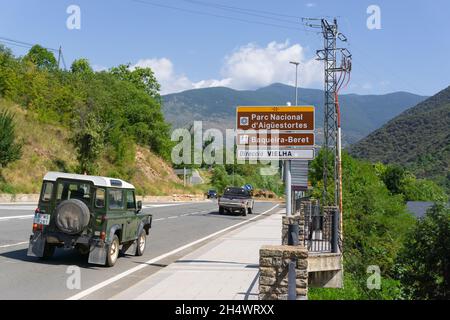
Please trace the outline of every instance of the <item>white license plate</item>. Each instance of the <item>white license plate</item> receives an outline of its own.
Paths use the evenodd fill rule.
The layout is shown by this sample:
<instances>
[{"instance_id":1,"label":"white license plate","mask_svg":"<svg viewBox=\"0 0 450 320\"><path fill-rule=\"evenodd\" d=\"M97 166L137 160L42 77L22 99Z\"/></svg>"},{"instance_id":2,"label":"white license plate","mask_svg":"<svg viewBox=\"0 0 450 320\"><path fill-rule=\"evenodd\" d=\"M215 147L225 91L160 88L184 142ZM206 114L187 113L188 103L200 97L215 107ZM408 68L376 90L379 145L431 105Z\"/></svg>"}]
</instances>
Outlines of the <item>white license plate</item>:
<instances>
[{"instance_id":1,"label":"white license plate","mask_svg":"<svg viewBox=\"0 0 450 320\"><path fill-rule=\"evenodd\" d=\"M51 215L47 214L36 213L34 219L34 223L44 225L49 225L50 221L50 216Z\"/></svg>"}]
</instances>

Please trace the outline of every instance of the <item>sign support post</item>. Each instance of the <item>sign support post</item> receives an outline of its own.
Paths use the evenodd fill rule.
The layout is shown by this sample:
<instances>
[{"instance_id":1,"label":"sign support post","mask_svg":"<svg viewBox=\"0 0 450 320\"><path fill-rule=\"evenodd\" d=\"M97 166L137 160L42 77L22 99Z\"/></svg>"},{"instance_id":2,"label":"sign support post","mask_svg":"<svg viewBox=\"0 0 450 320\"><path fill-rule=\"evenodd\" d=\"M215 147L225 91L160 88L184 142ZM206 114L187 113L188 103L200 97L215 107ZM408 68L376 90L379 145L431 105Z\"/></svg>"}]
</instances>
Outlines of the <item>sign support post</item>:
<instances>
[{"instance_id":1,"label":"sign support post","mask_svg":"<svg viewBox=\"0 0 450 320\"><path fill-rule=\"evenodd\" d=\"M289 170L289 182L286 182L286 188L289 188L288 192L286 192L286 215L291 217L292 213L292 207L291 209L292 203L292 198L291 191L292 193L291 176L291 160L287 160L287 162ZM290 61L290 65L291 64L295 65L296 70L295 85L295 106L298 106L298 67L300 63L295 61ZM294 193L294 198L295 196L295 191Z\"/></svg>"},{"instance_id":2,"label":"sign support post","mask_svg":"<svg viewBox=\"0 0 450 320\"><path fill-rule=\"evenodd\" d=\"M284 166L285 168L285 184L286 204L286 215L291 217L292 213L292 208L291 189L292 191L291 182L291 160L285 160Z\"/></svg>"}]
</instances>

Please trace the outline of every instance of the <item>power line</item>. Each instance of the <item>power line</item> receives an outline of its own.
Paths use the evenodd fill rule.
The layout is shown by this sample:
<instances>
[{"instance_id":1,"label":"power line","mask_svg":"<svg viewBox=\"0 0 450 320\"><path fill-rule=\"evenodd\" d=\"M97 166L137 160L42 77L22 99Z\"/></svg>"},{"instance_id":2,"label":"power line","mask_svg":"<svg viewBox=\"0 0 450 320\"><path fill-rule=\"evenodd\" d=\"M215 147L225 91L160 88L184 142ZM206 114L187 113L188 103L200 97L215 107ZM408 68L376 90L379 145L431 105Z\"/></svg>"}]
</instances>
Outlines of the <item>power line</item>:
<instances>
[{"instance_id":1,"label":"power line","mask_svg":"<svg viewBox=\"0 0 450 320\"><path fill-rule=\"evenodd\" d=\"M29 49L30 47L26 45L22 45L14 43L11 43L4 40L0 40L0 44L1 43L11 46L14 46L22 48L27 48Z\"/></svg>"},{"instance_id":2,"label":"power line","mask_svg":"<svg viewBox=\"0 0 450 320\"><path fill-rule=\"evenodd\" d=\"M9 38L3 37L0 36L0 42L6 43L12 45L20 47L29 48L33 47L33 46L37 44L33 44L26 42ZM51 48L47 47L43 47L46 49L54 52L58 52L58 49Z\"/></svg>"},{"instance_id":3,"label":"power line","mask_svg":"<svg viewBox=\"0 0 450 320\"><path fill-rule=\"evenodd\" d=\"M268 15L283 17L287 18L300 19L300 17L292 15L285 14L272 12L261 10L251 9L233 6L226 5L215 3L207 3L203 1L195 0L181 0L184 1L194 3L218 7L231 9L245 12L249 12L260 13Z\"/></svg>"},{"instance_id":4,"label":"power line","mask_svg":"<svg viewBox=\"0 0 450 320\"><path fill-rule=\"evenodd\" d=\"M37 44L33 44L29 43L19 40L12 39L0 36L0 43L11 45L23 48L28 48L28 49L33 47ZM56 49L47 47L43 47L43 48L53 52L58 53L58 69L60 60L60 58L62 62L64 67L64 70L67 70L67 68L61 46L59 49Z\"/></svg>"},{"instance_id":5,"label":"power line","mask_svg":"<svg viewBox=\"0 0 450 320\"><path fill-rule=\"evenodd\" d=\"M294 27L271 23L259 21L245 19L232 16L223 15L209 12L195 10L178 7L149 1L139 0L130 0L130 1L142 4L158 7L175 10L199 15L208 16L225 19L237 21L246 23L263 25L272 27L285 29L299 31L306 31L299 28Z\"/></svg>"},{"instance_id":6,"label":"power line","mask_svg":"<svg viewBox=\"0 0 450 320\"><path fill-rule=\"evenodd\" d=\"M207 3L202 1L194 0L180 0L182 1L190 3L201 6L210 7L226 11L257 17L263 18L286 23L299 25L300 17L289 15L274 13L266 11L243 8L215 3ZM284 18L287 17L291 19L295 19L297 21L287 20ZM279 18L283 17L284 19Z\"/></svg>"}]
</instances>

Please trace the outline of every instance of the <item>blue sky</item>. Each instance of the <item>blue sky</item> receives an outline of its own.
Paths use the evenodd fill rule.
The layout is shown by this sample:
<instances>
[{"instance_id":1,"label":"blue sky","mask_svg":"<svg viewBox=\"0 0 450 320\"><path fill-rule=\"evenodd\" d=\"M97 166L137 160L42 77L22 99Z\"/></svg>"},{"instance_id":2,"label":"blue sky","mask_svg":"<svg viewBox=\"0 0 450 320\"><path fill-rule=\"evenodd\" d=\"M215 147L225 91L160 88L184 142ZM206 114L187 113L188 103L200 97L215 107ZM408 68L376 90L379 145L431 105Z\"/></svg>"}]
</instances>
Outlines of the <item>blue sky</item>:
<instances>
[{"instance_id":1,"label":"blue sky","mask_svg":"<svg viewBox=\"0 0 450 320\"><path fill-rule=\"evenodd\" d=\"M79 57L87 57L96 69L106 68L123 63L154 68L165 93L206 86L225 85L239 89L253 89L274 82L293 83L294 71L288 63L289 58L300 60L300 86L321 88L322 66L314 60L315 50L322 46L320 35L304 31L302 24L292 17L338 17L341 29L349 39L349 47L353 54L353 70L351 83L344 91L362 94L376 94L397 91L407 91L430 96L449 85L450 64L447 59L450 48L450 25L448 21L450 2L446 0L421 1L341 0L280 0L276 1L260 0L82 0L0 0L0 36L55 48L62 46L67 64ZM66 27L67 7L73 4L81 8L81 30L70 30ZM381 8L381 30L367 29L367 7L374 4ZM285 16L274 16L261 12L245 15L236 10L225 11L209 5L216 4L269 12ZM27 52L25 48L12 47L19 56ZM253 23L234 20L249 20Z\"/></svg>"}]
</instances>

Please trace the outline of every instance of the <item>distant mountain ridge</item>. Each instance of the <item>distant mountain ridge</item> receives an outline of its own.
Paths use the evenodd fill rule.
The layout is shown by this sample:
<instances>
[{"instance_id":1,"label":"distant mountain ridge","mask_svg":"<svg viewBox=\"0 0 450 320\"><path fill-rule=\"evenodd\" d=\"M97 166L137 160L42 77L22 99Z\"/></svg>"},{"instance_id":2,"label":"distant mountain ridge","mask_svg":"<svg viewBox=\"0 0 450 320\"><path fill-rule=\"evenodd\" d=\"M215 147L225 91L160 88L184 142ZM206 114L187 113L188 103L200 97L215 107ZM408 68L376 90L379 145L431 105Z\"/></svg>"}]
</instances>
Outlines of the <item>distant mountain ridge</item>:
<instances>
[{"instance_id":1,"label":"distant mountain ridge","mask_svg":"<svg viewBox=\"0 0 450 320\"><path fill-rule=\"evenodd\" d=\"M440 92L399 115L361 141L349 148L350 153L358 157L378 161L403 164L408 167L420 177L434 178L450 191L450 86Z\"/></svg>"},{"instance_id":2,"label":"distant mountain ridge","mask_svg":"<svg viewBox=\"0 0 450 320\"><path fill-rule=\"evenodd\" d=\"M216 87L190 90L179 93L170 94L163 96L163 110L166 120L171 123L174 128L188 126L195 120L204 120L204 126L210 128L226 129L235 127L235 107L241 105L286 105L287 101L295 105L295 89L291 86L277 83L266 87L255 90L236 90L224 87ZM378 128L392 118L426 98L426 97L404 92L398 92L384 95L362 95L350 94L340 96L344 141L348 143L354 143ZM324 95L323 90L299 88L299 105L314 105L316 109L316 123L319 143L321 139L323 122L323 105Z\"/></svg>"}]
</instances>

